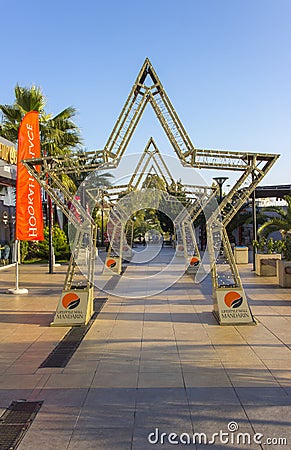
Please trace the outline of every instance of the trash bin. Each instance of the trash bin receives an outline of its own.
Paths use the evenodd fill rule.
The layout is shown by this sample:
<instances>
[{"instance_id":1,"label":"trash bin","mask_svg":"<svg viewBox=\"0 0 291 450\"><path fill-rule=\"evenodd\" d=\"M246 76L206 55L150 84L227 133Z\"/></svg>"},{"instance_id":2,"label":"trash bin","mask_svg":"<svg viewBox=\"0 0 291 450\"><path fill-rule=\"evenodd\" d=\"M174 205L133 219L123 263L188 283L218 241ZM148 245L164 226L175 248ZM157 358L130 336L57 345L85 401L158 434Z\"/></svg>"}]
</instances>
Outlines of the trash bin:
<instances>
[{"instance_id":1,"label":"trash bin","mask_svg":"<svg viewBox=\"0 0 291 450\"><path fill-rule=\"evenodd\" d=\"M248 247L244 246L238 246L234 248L234 256L236 264L248 264Z\"/></svg>"}]
</instances>

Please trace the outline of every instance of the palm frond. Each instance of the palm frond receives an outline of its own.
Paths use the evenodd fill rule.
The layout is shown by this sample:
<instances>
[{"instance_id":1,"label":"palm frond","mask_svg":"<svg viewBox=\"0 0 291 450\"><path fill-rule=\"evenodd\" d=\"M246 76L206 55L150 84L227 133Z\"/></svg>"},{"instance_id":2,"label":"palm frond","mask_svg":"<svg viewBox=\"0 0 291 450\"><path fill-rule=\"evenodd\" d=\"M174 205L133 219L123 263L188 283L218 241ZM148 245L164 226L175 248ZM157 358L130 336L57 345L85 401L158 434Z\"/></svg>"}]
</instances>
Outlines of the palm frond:
<instances>
[{"instance_id":1,"label":"palm frond","mask_svg":"<svg viewBox=\"0 0 291 450\"><path fill-rule=\"evenodd\" d=\"M77 110L73 107L71 106L66 108L59 113L53 117L53 120L57 121L58 120L64 120L73 118L77 114Z\"/></svg>"},{"instance_id":2,"label":"palm frond","mask_svg":"<svg viewBox=\"0 0 291 450\"><path fill-rule=\"evenodd\" d=\"M262 212L273 212L277 214L282 217L285 217L286 215L286 211L280 206L269 206L262 208Z\"/></svg>"},{"instance_id":3,"label":"palm frond","mask_svg":"<svg viewBox=\"0 0 291 450\"><path fill-rule=\"evenodd\" d=\"M43 111L46 104L46 100L40 88L36 86L26 87L22 87L16 84L15 91L15 95L16 101L15 103L21 111L24 114L30 111L39 111L39 112Z\"/></svg>"},{"instance_id":4,"label":"palm frond","mask_svg":"<svg viewBox=\"0 0 291 450\"><path fill-rule=\"evenodd\" d=\"M277 217L273 217L273 218L267 221L259 227L258 232L259 235L267 236L269 234L274 231L276 231L285 230L288 225L286 221L286 220Z\"/></svg>"}]
</instances>

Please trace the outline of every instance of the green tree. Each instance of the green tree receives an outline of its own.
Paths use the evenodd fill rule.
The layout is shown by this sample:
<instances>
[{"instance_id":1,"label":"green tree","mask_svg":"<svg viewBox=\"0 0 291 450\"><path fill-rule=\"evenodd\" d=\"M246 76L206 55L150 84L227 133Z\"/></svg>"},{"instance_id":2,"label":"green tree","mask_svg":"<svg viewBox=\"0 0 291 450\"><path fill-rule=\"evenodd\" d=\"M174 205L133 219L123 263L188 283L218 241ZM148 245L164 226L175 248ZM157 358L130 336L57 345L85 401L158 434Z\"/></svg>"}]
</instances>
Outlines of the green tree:
<instances>
[{"instance_id":1,"label":"green tree","mask_svg":"<svg viewBox=\"0 0 291 450\"><path fill-rule=\"evenodd\" d=\"M47 101L40 88L36 86L24 87L17 85L14 90L15 98L13 105L0 105L0 109L3 115L3 119L0 128L0 134L12 142L16 143L18 138L18 131L21 121L25 114L31 111L38 111L39 115L41 146L42 156L52 156L69 155L81 142L80 132L73 119L76 114L75 108L69 107L54 116L45 112ZM50 267L49 272L53 273L52 252L52 232L53 230L51 218L52 204L50 197L48 200L49 210L48 214L49 220L49 242L50 254L49 259ZM62 183L72 192L76 191L76 186L73 180L65 173L61 175Z\"/></svg>"},{"instance_id":2,"label":"green tree","mask_svg":"<svg viewBox=\"0 0 291 450\"><path fill-rule=\"evenodd\" d=\"M56 115L48 114L45 111L47 101L40 88L36 86L24 87L17 85L14 90L15 98L13 105L0 105L3 117L0 127L0 135L15 143L17 142L20 123L25 114L31 111L38 111L40 127L42 156L51 156L70 155L82 142L79 130L73 119L76 114L76 109L72 107L68 107ZM77 189L73 180L65 174L62 174L62 182L73 192Z\"/></svg>"},{"instance_id":3,"label":"green tree","mask_svg":"<svg viewBox=\"0 0 291 450\"><path fill-rule=\"evenodd\" d=\"M92 174L89 181L91 188L100 188L100 187L105 189L111 185L111 179L115 177L111 173L102 171L103 170L97 171L80 171L78 168L78 161L76 161L76 168L75 173L71 174L71 178L77 187L91 174ZM92 164L101 163L103 162L100 156L96 156L88 157L88 153L84 149L78 148L75 154L76 154L83 164L86 162L86 165L90 166Z\"/></svg>"}]
</instances>

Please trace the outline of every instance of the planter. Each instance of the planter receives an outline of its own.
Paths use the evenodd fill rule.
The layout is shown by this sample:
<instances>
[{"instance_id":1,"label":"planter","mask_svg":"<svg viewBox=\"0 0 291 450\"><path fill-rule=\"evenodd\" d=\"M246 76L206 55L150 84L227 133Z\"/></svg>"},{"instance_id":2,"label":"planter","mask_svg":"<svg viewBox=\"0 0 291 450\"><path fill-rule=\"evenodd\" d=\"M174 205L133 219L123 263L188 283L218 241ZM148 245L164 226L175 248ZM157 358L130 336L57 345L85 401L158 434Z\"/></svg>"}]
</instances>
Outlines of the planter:
<instances>
[{"instance_id":1,"label":"planter","mask_svg":"<svg viewBox=\"0 0 291 450\"><path fill-rule=\"evenodd\" d=\"M279 285L282 287L285 287L290 288L291 286L291 261L279 260L277 262L277 269Z\"/></svg>"},{"instance_id":2,"label":"planter","mask_svg":"<svg viewBox=\"0 0 291 450\"><path fill-rule=\"evenodd\" d=\"M263 254L257 253L255 256L255 260L256 274L260 276L275 276L277 275L277 271L276 262L281 259L281 254Z\"/></svg>"},{"instance_id":3,"label":"planter","mask_svg":"<svg viewBox=\"0 0 291 450\"><path fill-rule=\"evenodd\" d=\"M248 264L248 247L244 246L236 246L238 247L234 247L234 256L236 264Z\"/></svg>"}]
</instances>

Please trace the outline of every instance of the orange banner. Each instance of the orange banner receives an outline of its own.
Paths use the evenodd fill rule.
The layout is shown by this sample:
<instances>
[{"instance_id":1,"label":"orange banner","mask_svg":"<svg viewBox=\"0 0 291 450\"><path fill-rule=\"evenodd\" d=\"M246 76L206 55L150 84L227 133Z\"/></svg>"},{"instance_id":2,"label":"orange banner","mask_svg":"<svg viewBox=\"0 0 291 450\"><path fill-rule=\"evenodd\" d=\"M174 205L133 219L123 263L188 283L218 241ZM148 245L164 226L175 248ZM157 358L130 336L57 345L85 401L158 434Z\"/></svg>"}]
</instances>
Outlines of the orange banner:
<instances>
[{"instance_id":1,"label":"orange banner","mask_svg":"<svg viewBox=\"0 0 291 450\"><path fill-rule=\"evenodd\" d=\"M40 157L40 140L39 129L38 112L32 111L25 115L21 122L18 134L18 147L17 170L16 195L16 239L29 241L44 240L43 231L43 220L41 194L41 189L39 184L33 176L29 174L27 170L21 161L27 159ZM39 166L37 170L41 170Z\"/></svg>"}]
</instances>

